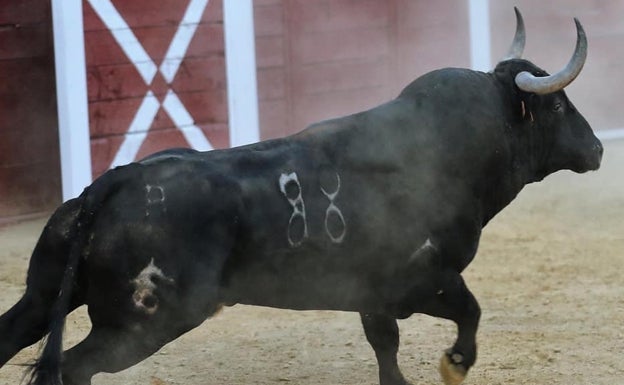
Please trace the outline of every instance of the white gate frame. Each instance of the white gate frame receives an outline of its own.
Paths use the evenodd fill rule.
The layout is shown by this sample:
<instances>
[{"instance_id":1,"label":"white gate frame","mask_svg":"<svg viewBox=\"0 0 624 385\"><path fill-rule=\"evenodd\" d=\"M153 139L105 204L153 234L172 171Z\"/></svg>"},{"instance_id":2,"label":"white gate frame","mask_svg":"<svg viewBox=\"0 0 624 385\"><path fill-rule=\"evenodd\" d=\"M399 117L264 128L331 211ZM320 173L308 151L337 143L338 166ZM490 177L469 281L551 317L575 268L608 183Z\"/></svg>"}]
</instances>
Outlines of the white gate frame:
<instances>
[{"instance_id":1,"label":"white gate frame","mask_svg":"<svg viewBox=\"0 0 624 385\"><path fill-rule=\"evenodd\" d=\"M228 119L230 143L231 147L257 142L260 138L259 129L256 69L255 38L252 0L223 0L226 72L228 99Z\"/></svg>"},{"instance_id":2,"label":"white gate frame","mask_svg":"<svg viewBox=\"0 0 624 385\"><path fill-rule=\"evenodd\" d=\"M83 188L90 184L92 177L88 114L88 107L82 5L82 0L52 0L52 9L54 44L58 122L60 150L63 202L80 194Z\"/></svg>"},{"instance_id":3,"label":"white gate frame","mask_svg":"<svg viewBox=\"0 0 624 385\"><path fill-rule=\"evenodd\" d=\"M52 0L53 31L54 37L58 118L63 198L64 201L77 196L92 180L89 124L82 0ZM230 146L236 146L259 141L259 133L254 34L253 21L253 4L251 0L224 0L224 12L225 47L230 139Z\"/></svg>"},{"instance_id":4,"label":"white gate frame","mask_svg":"<svg viewBox=\"0 0 624 385\"><path fill-rule=\"evenodd\" d=\"M469 29L470 43L471 69L486 72L491 70L491 46L490 27L489 4L489 0L469 0Z\"/></svg>"}]
</instances>

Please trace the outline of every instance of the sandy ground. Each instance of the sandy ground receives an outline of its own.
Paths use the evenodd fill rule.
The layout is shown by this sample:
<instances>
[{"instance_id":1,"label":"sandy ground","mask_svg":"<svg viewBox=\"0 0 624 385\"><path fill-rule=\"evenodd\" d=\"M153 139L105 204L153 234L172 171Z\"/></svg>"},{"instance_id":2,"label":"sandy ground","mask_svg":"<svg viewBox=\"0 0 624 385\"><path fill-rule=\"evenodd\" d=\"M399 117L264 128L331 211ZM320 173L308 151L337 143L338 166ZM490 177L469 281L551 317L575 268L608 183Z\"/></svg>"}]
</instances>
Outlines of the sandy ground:
<instances>
[{"instance_id":1,"label":"sandy ground","mask_svg":"<svg viewBox=\"0 0 624 385\"><path fill-rule=\"evenodd\" d=\"M624 204L624 142L607 142L603 168L598 172L578 176L568 172L559 173L525 189L516 200L485 229L478 256L464 274L467 282L481 303L483 314L479 336L479 360L464 384L567 384L624 384ZM95 376L94 385L148 384L153 385L292 384L377 384L377 367L373 352L365 340L357 314L319 311L300 312L241 306L234 306L168 345L144 362L121 373ZM451 344L455 336L455 326L447 321L416 315L400 323L402 341L400 359L404 374L416 384L440 384L437 363L442 350ZM21 295L29 255L45 220L35 220L0 229L0 312L6 311ZM38 349L34 346L26 349L0 370L0 384L17 384L22 376L22 364L32 359ZM66 346L74 345L90 328L83 308L69 316L66 329Z\"/></svg>"}]
</instances>

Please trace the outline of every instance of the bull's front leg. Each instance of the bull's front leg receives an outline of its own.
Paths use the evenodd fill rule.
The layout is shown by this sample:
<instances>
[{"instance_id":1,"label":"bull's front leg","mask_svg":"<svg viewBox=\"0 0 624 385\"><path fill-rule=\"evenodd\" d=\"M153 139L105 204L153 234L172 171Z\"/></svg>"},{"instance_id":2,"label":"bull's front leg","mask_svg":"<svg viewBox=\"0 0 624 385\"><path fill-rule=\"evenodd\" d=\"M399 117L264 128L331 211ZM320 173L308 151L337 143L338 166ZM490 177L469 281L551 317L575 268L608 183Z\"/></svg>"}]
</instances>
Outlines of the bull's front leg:
<instances>
[{"instance_id":1,"label":"bull's front leg","mask_svg":"<svg viewBox=\"0 0 624 385\"><path fill-rule=\"evenodd\" d=\"M412 299L423 304L417 312L454 321L457 325L458 334L454 345L445 351L441 359L439 370L445 385L458 385L462 383L470 367L475 363L477 355L476 336L481 313L478 302L466 286L464 280L458 272L446 271L441 273L437 282L435 294L423 302L417 298Z\"/></svg>"},{"instance_id":2,"label":"bull's front leg","mask_svg":"<svg viewBox=\"0 0 624 385\"><path fill-rule=\"evenodd\" d=\"M385 315L360 313L362 322L367 339L373 348L378 362L380 383L382 385L410 385L404 378L398 366L397 360L397 356L399 344L399 331L396 319Z\"/></svg>"}]
</instances>

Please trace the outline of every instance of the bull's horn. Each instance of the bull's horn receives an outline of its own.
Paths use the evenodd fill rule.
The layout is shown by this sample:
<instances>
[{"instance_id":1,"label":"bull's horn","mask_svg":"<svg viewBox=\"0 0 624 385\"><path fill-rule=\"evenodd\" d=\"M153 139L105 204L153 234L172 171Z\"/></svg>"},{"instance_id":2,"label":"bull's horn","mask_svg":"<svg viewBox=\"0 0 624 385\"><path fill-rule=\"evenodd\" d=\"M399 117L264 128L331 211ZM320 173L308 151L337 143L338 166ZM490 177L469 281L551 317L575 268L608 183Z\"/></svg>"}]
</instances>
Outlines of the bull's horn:
<instances>
[{"instance_id":1,"label":"bull's horn","mask_svg":"<svg viewBox=\"0 0 624 385\"><path fill-rule=\"evenodd\" d=\"M516 15L516 29L513 41L506 55L502 60L519 59L521 58L525 45L526 37L524 23L523 18L520 12L517 7L513 7Z\"/></svg>"},{"instance_id":2,"label":"bull's horn","mask_svg":"<svg viewBox=\"0 0 624 385\"><path fill-rule=\"evenodd\" d=\"M559 91L572 82L579 74L585 62L587 54L587 44L586 35L584 30L578 19L574 18L577 30L577 39L575 51L572 57L564 69L552 75L543 77L537 77L526 71L520 72L515 78L515 83L521 90L538 94L547 94Z\"/></svg>"}]
</instances>

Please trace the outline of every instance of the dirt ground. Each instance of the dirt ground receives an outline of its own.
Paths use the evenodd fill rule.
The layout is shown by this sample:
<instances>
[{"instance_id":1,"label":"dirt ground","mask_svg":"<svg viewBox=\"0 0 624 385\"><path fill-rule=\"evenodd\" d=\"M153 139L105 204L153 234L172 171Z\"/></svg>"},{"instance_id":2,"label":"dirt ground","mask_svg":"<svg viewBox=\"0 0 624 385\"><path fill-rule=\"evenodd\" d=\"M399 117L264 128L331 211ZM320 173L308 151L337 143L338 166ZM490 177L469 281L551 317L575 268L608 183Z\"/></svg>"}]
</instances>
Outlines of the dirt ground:
<instances>
[{"instance_id":1,"label":"dirt ground","mask_svg":"<svg viewBox=\"0 0 624 385\"><path fill-rule=\"evenodd\" d=\"M609 385L624 384L624 140L605 143L606 152L602 170L584 175L562 172L549 177L544 182L528 186L512 204L490 223L485 230L477 257L464 274L467 283L479 300L483 313L479 336L479 359L464 384L524 384ZM183 385L262 384L377 384L377 367L373 352L365 340L357 314L319 311L297 312L238 305L224 310L220 315L166 346L146 361L118 374L97 375L93 385ZM440 354L455 339L455 326L447 321L416 315L400 323L401 335L400 361L405 375L416 384L441 384L436 368ZM21 296L29 255L45 221L41 219L0 228L0 312L6 311ZM24 369L18 365L31 361L37 350L37 345L24 350L0 370L0 384L18 384ZM66 346L71 346L87 334L89 323L83 308L68 317L66 332Z\"/></svg>"}]
</instances>

